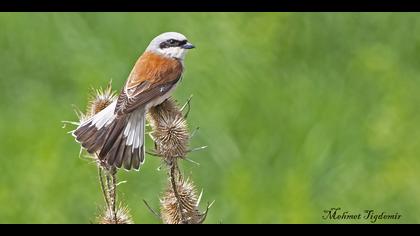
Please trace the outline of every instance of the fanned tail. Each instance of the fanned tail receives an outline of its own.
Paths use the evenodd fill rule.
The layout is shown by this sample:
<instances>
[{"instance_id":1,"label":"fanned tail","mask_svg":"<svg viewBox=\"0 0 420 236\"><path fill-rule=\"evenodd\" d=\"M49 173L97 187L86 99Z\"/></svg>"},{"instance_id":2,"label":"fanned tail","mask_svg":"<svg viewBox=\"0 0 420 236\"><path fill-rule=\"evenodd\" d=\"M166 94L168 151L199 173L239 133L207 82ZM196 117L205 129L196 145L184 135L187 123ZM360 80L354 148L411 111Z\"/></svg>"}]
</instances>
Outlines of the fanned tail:
<instances>
[{"instance_id":1,"label":"fanned tail","mask_svg":"<svg viewBox=\"0 0 420 236\"><path fill-rule=\"evenodd\" d=\"M145 123L145 113L144 109L140 108L129 114L118 116L114 113L116 101L106 108L89 119L79 126L73 133L73 135L83 148L92 154L96 153L99 159L112 166L119 168L123 167L127 170L133 168L138 170L145 159L144 141Z\"/></svg>"}]
</instances>

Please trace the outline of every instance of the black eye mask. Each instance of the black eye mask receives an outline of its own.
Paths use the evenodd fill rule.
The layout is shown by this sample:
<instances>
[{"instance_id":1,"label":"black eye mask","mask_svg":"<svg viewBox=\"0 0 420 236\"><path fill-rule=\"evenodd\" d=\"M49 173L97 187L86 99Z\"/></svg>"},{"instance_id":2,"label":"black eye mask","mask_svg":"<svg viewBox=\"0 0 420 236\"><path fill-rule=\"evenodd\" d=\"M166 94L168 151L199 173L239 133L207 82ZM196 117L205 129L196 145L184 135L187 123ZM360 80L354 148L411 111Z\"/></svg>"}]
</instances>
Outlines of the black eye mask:
<instances>
[{"instance_id":1,"label":"black eye mask","mask_svg":"<svg viewBox=\"0 0 420 236\"><path fill-rule=\"evenodd\" d=\"M183 40L181 41L173 39L170 39L165 41L161 43L160 44L159 46L162 50L163 48L176 47L180 47L186 44L187 42L187 40Z\"/></svg>"}]
</instances>

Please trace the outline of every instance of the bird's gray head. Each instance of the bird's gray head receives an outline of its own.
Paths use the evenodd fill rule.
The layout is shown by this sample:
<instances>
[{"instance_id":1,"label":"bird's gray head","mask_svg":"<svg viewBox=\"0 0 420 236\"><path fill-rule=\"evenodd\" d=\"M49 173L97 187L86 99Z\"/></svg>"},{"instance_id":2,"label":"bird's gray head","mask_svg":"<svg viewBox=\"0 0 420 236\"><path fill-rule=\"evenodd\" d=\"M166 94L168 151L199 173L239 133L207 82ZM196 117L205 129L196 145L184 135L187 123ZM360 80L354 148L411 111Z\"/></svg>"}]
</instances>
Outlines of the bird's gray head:
<instances>
[{"instance_id":1,"label":"bird's gray head","mask_svg":"<svg viewBox=\"0 0 420 236\"><path fill-rule=\"evenodd\" d=\"M147 51L159 54L168 57L183 60L188 50L194 48L195 46L188 42L187 38L183 35L179 33L175 32L167 32L159 35L153 39L149 45L146 50Z\"/></svg>"}]
</instances>

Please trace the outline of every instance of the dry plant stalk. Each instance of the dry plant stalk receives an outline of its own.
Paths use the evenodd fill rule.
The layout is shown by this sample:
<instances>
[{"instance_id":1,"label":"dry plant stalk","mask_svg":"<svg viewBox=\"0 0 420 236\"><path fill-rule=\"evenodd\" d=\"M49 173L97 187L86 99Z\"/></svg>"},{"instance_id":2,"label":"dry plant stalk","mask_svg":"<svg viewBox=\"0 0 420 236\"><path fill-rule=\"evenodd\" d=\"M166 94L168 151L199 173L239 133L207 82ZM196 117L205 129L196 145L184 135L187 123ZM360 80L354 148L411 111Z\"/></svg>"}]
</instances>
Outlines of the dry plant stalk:
<instances>
[{"instance_id":1,"label":"dry plant stalk","mask_svg":"<svg viewBox=\"0 0 420 236\"><path fill-rule=\"evenodd\" d=\"M185 117L182 112L174 100L170 98L158 106L151 108L148 114L148 119L152 129L151 136L155 143L155 149L153 154L162 158L168 169L168 187L160 200L161 206L161 212L160 217L165 224L200 224L204 222L210 205L205 212L201 213L198 208L201 199L197 195L196 190L192 180L184 179L178 166L178 159L184 159L189 151L188 147L190 136Z\"/></svg>"}]
</instances>

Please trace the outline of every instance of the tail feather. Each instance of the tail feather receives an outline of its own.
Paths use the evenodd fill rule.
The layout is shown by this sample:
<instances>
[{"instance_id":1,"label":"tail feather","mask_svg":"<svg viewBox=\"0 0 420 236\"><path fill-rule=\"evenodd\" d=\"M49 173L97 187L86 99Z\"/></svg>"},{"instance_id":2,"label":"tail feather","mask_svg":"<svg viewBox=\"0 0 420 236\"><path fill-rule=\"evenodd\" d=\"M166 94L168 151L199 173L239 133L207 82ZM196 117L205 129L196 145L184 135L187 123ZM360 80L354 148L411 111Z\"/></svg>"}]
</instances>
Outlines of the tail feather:
<instances>
[{"instance_id":1,"label":"tail feather","mask_svg":"<svg viewBox=\"0 0 420 236\"><path fill-rule=\"evenodd\" d=\"M97 137L94 141L94 142L87 146L89 146L90 147L86 150L90 153L92 153L101 148L104 144L105 143L110 132L112 132L116 126L116 122L114 122L110 124L109 127L100 129L97 132Z\"/></svg>"},{"instance_id":2,"label":"tail feather","mask_svg":"<svg viewBox=\"0 0 420 236\"><path fill-rule=\"evenodd\" d=\"M144 143L141 147L140 145L139 148L135 148L134 150L134 154L132 162L133 167L137 169L144 163L145 158L145 154Z\"/></svg>"},{"instance_id":3,"label":"tail feather","mask_svg":"<svg viewBox=\"0 0 420 236\"><path fill-rule=\"evenodd\" d=\"M135 148L133 154L131 166L132 164L133 168L138 169L141 163L140 156L140 152L139 148Z\"/></svg>"},{"instance_id":4,"label":"tail feather","mask_svg":"<svg viewBox=\"0 0 420 236\"><path fill-rule=\"evenodd\" d=\"M114 146L111 149L104 158L109 165L114 165L115 162L118 158L119 151L124 149L125 147L124 142L125 144L124 138L123 140L123 135L120 134L117 139Z\"/></svg>"},{"instance_id":5,"label":"tail feather","mask_svg":"<svg viewBox=\"0 0 420 236\"><path fill-rule=\"evenodd\" d=\"M101 158L105 157L107 154L111 149L115 143L118 137L119 136L126 125L126 120L124 116L113 121L114 122L116 127L114 129L110 130L107 138L105 142L100 151L99 156Z\"/></svg>"},{"instance_id":6,"label":"tail feather","mask_svg":"<svg viewBox=\"0 0 420 236\"><path fill-rule=\"evenodd\" d=\"M116 160L115 165L119 168L121 168L124 162L125 164L126 160L130 160L131 163L131 153L132 155L130 148L130 146L126 145L125 144L125 148L124 151L122 155L122 159L120 159ZM125 166L124 164L124 168L129 169Z\"/></svg>"},{"instance_id":7,"label":"tail feather","mask_svg":"<svg viewBox=\"0 0 420 236\"><path fill-rule=\"evenodd\" d=\"M128 157L123 160L123 165L125 169L130 169L131 167L132 160L133 156L129 157L130 156L126 156ZM130 151L127 151L127 154L130 154Z\"/></svg>"},{"instance_id":8,"label":"tail feather","mask_svg":"<svg viewBox=\"0 0 420 236\"><path fill-rule=\"evenodd\" d=\"M90 126L91 123L84 124L86 125L81 126L73 132L73 134L76 138L76 141L81 142L81 140L85 140L86 141L82 143L82 146L84 146L84 143L98 131L94 129L95 128Z\"/></svg>"},{"instance_id":9,"label":"tail feather","mask_svg":"<svg viewBox=\"0 0 420 236\"><path fill-rule=\"evenodd\" d=\"M144 160L145 153L144 148L145 109L138 109L127 115L116 117L113 107L111 107L116 105L114 103L109 106L79 126L73 133L77 141L91 154L96 153L99 159L104 161L110 165L120 168L123 167L128 170L132 168L139 169Z\"/></svg>"},{"instance_id":10,"label":"tail feather","mask_svg":"<svg viewBox=\"0 0 420 236\"><path fill-rule=\"evenodd\" d=\"M124 157L125 152L127 148L127 146L123 144L121 144L117 153L115 157L115 159L112 165L116 166L120 168L122 165L122 164ZM124 144L125 142L125 138L123 142Z\"/></svg>"}]
</instances>

